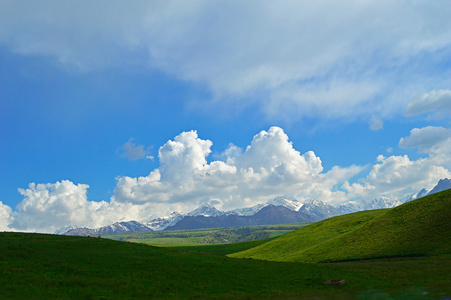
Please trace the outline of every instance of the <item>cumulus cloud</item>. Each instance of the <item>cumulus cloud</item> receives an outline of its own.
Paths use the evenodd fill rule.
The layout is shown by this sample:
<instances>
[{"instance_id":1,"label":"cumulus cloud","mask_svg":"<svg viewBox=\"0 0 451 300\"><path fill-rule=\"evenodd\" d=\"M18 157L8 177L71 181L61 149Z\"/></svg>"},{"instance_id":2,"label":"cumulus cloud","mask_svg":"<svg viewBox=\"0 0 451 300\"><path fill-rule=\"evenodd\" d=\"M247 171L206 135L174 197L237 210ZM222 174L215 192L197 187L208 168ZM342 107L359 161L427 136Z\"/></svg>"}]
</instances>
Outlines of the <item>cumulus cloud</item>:
<instances>
[{"instance_id":1,"label":"cumulus cloud","mask_svg":"<svg viewBox=\"0 0 451 300\"><path fill-rule=\"evenodd\" d=\"M133 64L142 63L161 70L177 78L209 87L215 98L232 99L234 105L246 105L245 98L262 103L261 108L273 119L283 114L287 116L318 116L324 118L336 118L360 115L368 116L375 112L388 114L399 111L407 104L400 100L413 93L430 89L431 82L449 84L447 77L443 75L447 68L439 59L449 57L451 26L450 17L451 7L447 1L371 1L285 1L281 4L270 1L213 1L201 0L186 2L175 0L171 1L134 1L130 3L115 1L109 3L86 1L1 1L0 6L0 42L13 51L25 55L40 55L87 70L118 64ZM432 64L439 66L434 73L417 72L423 68L429 68Z\"/></svg>"},{"instance_id":2,"label":"cumulus cloud","mask_svg":"<svg viewBox=\"0 0 451 300\"><path fill-rule=\"evenodd\" d=\"M69 181L64 180L53 184L40 184L30 183L27 189L18 189L19 193L24 196L24 200L17 206L17 211L14 215L13 227L22 230L42 230L46 231L58 228L68 224L82 224L90 221L89 218L90 209L100 208L103 203L88 203L86 195L88 185L82 184L76 185Z\"/></svg>"},{"instance_id":3,"label":"cumulus cloud","mask_svg":"<svg viewBox=\"0 0 451 300\"><path fill-rule=\"evenodd\" d=\"M8 231L12 229L9 227L12 221L11 212L11 208L0 201L0 231Z\"/></svg>"},{"instance_id":4,"label":"cumulus cloud","mask_svg":"<svg viewBox=\"0 0 451 300\"><path fill-rule=\"evenodd\" d=\"M420 97L415 98L410 102L409 102L406 110L406 114L410 116L428 113L430 113L436 118L442 118L446 116L451 116L451 90L434 90L430 92L425 94Z\"/></svg>"},{"instance_id":5,"label":"cumulus cloud","mask_svg":"<svg viewBox=\"0 0 451 300\"><path fill-rule=\"evenodd\" d=\"M130 159L131 160L136 160L144 158L154 160L153 156L149 155L150 154L149 147L145 147L144 145L137 145L133 142L134 138L131 138L119 148L118 151L121 157Z\"/></svg>"},{"instance_id":6,"label":"cumulus cloud","mask_svg":"<svg viewBox=\"0 0 451 300\"><path fill-rule=\"evenodd\" d=\"M154 170L147 176L135 178L125 176L117 178L117 186L113 198L116 202L125 203L145 203L149 202L177 204L188 208L213 199L221 199L223 208L235 208L255 204L281 194L297 194L302 193L306 197L315 191L315 187L326 181L328 175L322 174L323 168L320 158L311 151L302 154L295 149L282 129L278 127L273 127L266 131L262 131L255 135L250 145L243 151L231 144L224 153L227 157L226 162L218 160L207 163L207 157L211 151L212 141L200 139L196 131L184 132L174 138L161 147L159 151L159 156L161 164L160 168ZM332 194L324 201L331 200Z\"/></svg>"},{"instance_id":7,"label":"cumulus cloud","mask_svg":"<svg viewBox=\"0 0 451 300\"><path fill-rule=\"evenodd\" d=\"M118 203L113 200L109 202L104 201L98 202L87 200L87 190L89 186L85 184L75 184L67 179L60 182L41 184L30 183L27 189L19 189L18 191L24 198L17 206L15 212L5 205L0 205L0 215L2 218L0 224L0 230L12 230L46 232L51 233L65 225L72 224L86 226L91 228L95 228L107 225L119 221L140 220L147 219L156 205L148 203L143 205L138 205L130 203Z\"/></svg>"},{"instance_id":8,"label":"cumulus cloud","mask_svg":"<svg viewBox=\"0 0 451 300\"><path fill-rule=\"evenodd\" d=\"M254 205L284 194L293 195L302 201L317 199L335 204L350 200L367 200L383 195L400 199L425 187L432 188L439 179L451 177L449 129L438 127L428 127L412 130L411 135L400 140L400 147L418 147L420 151L427 152L429 157L412 160L407 156L378 156L374 166L361 166L353 165L346 167L335 166L325 173L320 159L312 150L302 153L295 149L285 132L280 127L272 127L267 131L263 130L254 136L250 144L243 150L231 144L220 156L223 160L207 161L213 143L209 140L200 138L196 131L183 132L159 148L160 167L152 170L148 176L134 177L124 176L118 177L114 194L109 201L94 202L87 199L88 184L76 184L67 180L54 183L38 184L32 183L25 189L18 189L24 198L14 211L0 202L0 230L18 230L52 232L68 223L94 228L120 221L136 220L140 221L162 216L174 211L187 212L206 202L214 204L220 209L226 210ZM369 169L367 176L361 174Z\"/></svg>"},{"instance_id":9,"label":"cumulus cloud","mask_svg":"<svg viewBox=\"0 0 451 300\"><path fill-rule=\"evenodd\" d=\"M382 155L378 156L377 162L372 168L367 177L362 179L358 182L351 184L347 182L342 187L348 191L348 197L363 197L361 198L375 197L379 195L387 195L400 198L410 193L414 193L423 188L431 188L441 179L451 177L451 130L441 127L435 127L429 126L420 129L418 128L412 129L409 136L400 139L399 144L400 148L417 148L420 153L428 154L428 157L415 160L411 160L407 155L401 156L393 156L385 157Z\"/></svg>"}]
</instances>

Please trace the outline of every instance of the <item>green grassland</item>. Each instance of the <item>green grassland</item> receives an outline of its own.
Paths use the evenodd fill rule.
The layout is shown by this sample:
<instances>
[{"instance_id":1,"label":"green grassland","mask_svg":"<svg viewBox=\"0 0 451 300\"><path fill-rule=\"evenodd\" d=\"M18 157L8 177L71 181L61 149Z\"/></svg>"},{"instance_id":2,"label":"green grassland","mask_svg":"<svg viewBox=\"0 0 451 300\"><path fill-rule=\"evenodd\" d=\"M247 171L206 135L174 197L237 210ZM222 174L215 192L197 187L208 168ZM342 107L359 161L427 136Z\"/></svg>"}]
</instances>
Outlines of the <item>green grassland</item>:
<instances>
[{"instance_id":1,"label":"green grassland","mask_svg":"<svg viewBox=\"0 0 451 300\"><path fill-rule=\"evenodd\" d=\"M103 235L102 237L121 241L125 241L149 244L150 245L170 247L172 246L189 245L222 244L266 239L279 236L308 225L310 223L297 223L295 224L265 225L244 227L220 228L216 228L188 230L174 230L164 231L142 232Z\"/></svg>"},{"instance_id":2,"label":"green grassland","mask_svg":"<svg viewBox=\"0 0 451 300\"><path fill-rule=\"evenodd\" d=\"M451 295L451 263L450 224L451 190L407 203L394 209L362 212L334 218L312 224L282 236L270 239L230 244L180 246L168 248L97 238L18 233L0 233L0 299L158 299L190 299L195 298L234 299L448 299ZM335 278L344 278L347 282L341 286L327 286L322 282ZM228 256L254 257L259 259L232 258Z\"/></svg>"},{"instance_id":3,"label":"green grassland","mask_svg":"<svg viewBox=\"0 0 451 300\"><path fill-rule=\"evenodd\" d=\"M392 209L367 211L331 218L294 231L259 246L239 253L231 254L232 257L261 259L277 261L308 262L321 262L355 260L396 257L414 257L447 254L451 253L451 190L449 190L412 201Z\"/></svg>"},{"instance_id":4,"label":"green grassland","mask_svg":"<svg viewBox=\"0 0 451 300\"><path fill-rule=\"evenodd\" d=\"M202 253L94 238L16 233L0 233L0 299L99 299L198 298L279 299L288 298L292 299L326 297L330 299L362 298L388 296L408 299L412 297L438 298L451 294L449 280L451 256L442 256L422 258L324 264L310 264L277 262L243 259L235 259L216 254ZM326 286L321 283L332 278L346 278L346 284L340 287Z\"/></svg>"},{"instance_id":5,"label":"green grassland","mask_svg":"<svg viewBox=\"0 0 451 300\"><path fill-rule=\"evenodd\" d=\"M170 247L176 249L192 251L213 253L217 254L226 255L235 253L247 250L258 246L268 242L273 239L264 239L260 240L256 240L248 241L233 243L220 244L204 245L175 245Z\"/></svg>"}]
</instances>

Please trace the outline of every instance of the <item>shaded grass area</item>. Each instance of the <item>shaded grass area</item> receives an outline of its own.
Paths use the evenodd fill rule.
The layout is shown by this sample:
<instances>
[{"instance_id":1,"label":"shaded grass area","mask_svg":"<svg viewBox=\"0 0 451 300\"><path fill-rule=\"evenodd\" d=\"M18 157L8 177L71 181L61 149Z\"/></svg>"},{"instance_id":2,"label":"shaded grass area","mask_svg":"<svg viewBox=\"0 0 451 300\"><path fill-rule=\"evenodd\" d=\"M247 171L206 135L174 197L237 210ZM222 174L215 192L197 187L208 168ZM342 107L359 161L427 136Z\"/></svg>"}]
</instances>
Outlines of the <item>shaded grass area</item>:
<instances>
[{"instance_id":1,"label":"shaded grass area","mask_svg":"<svg viewBox=\"0 0 451 300\"><path fill-rule=\"evenodd\" d=\"M217 228L186 230L175 230L146 232L124 233L120 234L102 235L103 238L149 244L154 245L195 245L216 244L235 243L239 242L265 239L277 237L310 224L308 223L296 223L294 224L266 225L243 227Z\"/></svg>"},{"instance_id":2,"label":"shaded grass area","mask_svg":"<svg viewBox=\"0 0 451 300\"><path fill-rule=\"evenodd\" d=\"M331 218L308 226L282 236L260 246L238 253L233 254L230 256L278 261L321 262L355 260L395 257L412 257L451 254L451 190L449 190L406 203L400 206L390 209L367 211Z\"/></svg>"},{"instance_id":3,"label":"shaded grass area","mask_svg":"<svg viewBox=\"0 0 451 300\"><path fill-rule=\"evenodd\" d=\"M448 276L451 272L449 256L404 260L400 259L388 261L323 264L307 264L274 262L229 258L221 255L153 247L140 244L120 242L95 238L16 233L0 233L0 298L13 299L35 298L56 299L60 298L95 299L162 298L245 298L249 299L282 298L313 298L325 296L334 299L342 299L384 294L393 296L416 295L439 297L451 294ZM324 286L322 282L332 278L346 278L347 283L340 287Z\"/></svg>"},{"instance_id":4,"label":"shaded grass area","mask_svg":"<svg viewBox=\"0 0 451 300\"><path fill-rule=\"evenodd\" d=\"M205 245L180 245L172 246L171 248L182 250L213 253L222 255L226 255L242 251L253 248L268 242L273 239L262 239L264 240L259 240L242 242L225 244Z\"/></svg>"}]
</instances>

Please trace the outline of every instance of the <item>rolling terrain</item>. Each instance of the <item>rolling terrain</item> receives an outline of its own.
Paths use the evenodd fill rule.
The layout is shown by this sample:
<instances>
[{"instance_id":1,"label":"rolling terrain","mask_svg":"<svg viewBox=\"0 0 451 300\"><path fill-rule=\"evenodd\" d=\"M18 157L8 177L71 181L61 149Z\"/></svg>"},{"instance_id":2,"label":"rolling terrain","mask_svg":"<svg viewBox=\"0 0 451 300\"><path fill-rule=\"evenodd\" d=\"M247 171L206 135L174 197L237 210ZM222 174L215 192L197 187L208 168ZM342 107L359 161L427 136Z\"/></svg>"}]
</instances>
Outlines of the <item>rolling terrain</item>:
<instances>
[{"instance_id":1,"label":"rolling terrain","mask_svg":"<svg viewBox=\"0 0 451 300\"><path fill-rule=\"evenodd\" d=\"M375 299L391 297L406 299L439 299L451 294L449 275L451 271L451 256L446 256L325 264L290 263L230 258L224 255L163 248L96 238L25 233L0 233L0 298L8 299L172 299L201 298L230 299L315 299L322 298L333 299L366 298ZM322 282L334 278L346 278L346 284L342 286L326 286Z\"/></svg>"},{"instance_id":2,"label":"rolling terrain","mask_svg":"<svg viewBox=\"0 0 451 300\"><path fill-rule=\"evenodd\" d=\"M100 238L27 233L0 233L0 299L52 299L56 298L75 299L166 299L207 298L260 299L264 298L291 299L379 299L383 298L400 299L448 299L451 294L451 231L449 216L451 212L451 189L400 205L395 208L360 212L332 218L312 224L282 236L271 239L231 244L165 248ZM341 286L328 286L323 284L326 280L344 278L347 282Z\"/></svg>"},{"instance_id":3,"label":"rolling terrain","mask_svg":"<svg viewBox=\"0 0 451 300\"><path fill-rule=\"evenodd\" d=\"M359 212L327 219L292 232L257 247L239 253L231 254L231 257L260 259L278 261L305 262L324 262L396 257L417 257L451 253L451 189L442 192L430 195L404 204L394 208Z\"/></svg>"}]
</instances>

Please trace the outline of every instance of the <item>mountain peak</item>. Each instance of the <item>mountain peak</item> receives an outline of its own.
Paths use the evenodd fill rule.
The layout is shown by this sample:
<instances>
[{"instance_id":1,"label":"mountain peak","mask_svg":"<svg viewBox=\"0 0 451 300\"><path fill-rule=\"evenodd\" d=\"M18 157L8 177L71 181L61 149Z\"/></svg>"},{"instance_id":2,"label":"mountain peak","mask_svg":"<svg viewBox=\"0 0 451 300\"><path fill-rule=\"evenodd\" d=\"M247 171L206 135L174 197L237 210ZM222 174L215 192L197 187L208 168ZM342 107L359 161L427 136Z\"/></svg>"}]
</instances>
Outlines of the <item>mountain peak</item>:
<instances>
[{"instance_id":1,"label":"mountain peak","mask_svg":"<svg viewBox=\"0 0 451 300\"><path fill-rule=\"evenodd\" d=\"M187 214L187 215L192 216L207 216L205 217L212 216L220 216L225 214L225 212L220 211L210 204L208 203L204 203L199 206L199 207L192 211Z\"/></svg>"},{"instance_id":2,"label":"mountain peak","mask_svg":"<svg viewBox=\"0 0 451 300\"><path fill-rule=\"evenodd\" d=\"M444 179L440 179L438 183L428 194L429 195L439 192L449 189L451 189L451 179L445 178Z\"/></svg>"},{"instance_id":3,"label":"mountain peak","mask_svg":"<svg viewBox=\"0 0 451 300\"><path fill-rule=\"evenodd\" d=\"M268 200L267 205L280 206L282 206L287 208L293 211L298 211L303 205L303 204L293 197L285 196L279 196L269 201Z\"/></svg>"}]
</instances>

